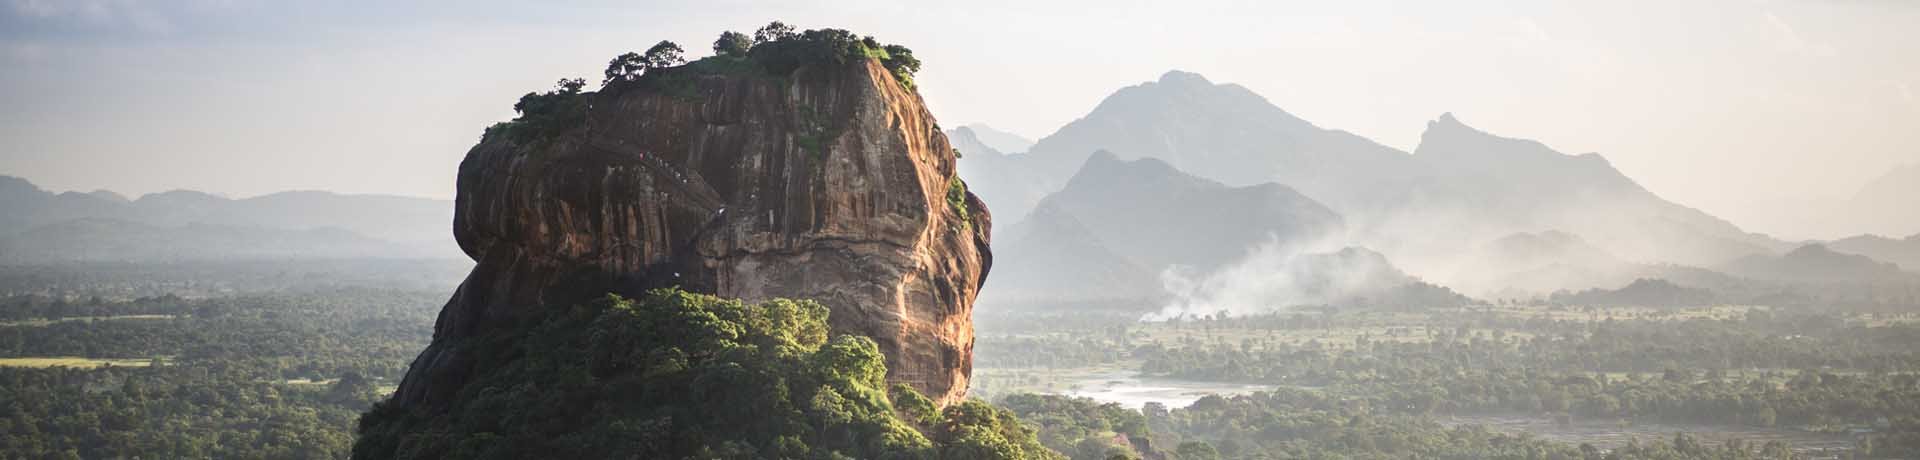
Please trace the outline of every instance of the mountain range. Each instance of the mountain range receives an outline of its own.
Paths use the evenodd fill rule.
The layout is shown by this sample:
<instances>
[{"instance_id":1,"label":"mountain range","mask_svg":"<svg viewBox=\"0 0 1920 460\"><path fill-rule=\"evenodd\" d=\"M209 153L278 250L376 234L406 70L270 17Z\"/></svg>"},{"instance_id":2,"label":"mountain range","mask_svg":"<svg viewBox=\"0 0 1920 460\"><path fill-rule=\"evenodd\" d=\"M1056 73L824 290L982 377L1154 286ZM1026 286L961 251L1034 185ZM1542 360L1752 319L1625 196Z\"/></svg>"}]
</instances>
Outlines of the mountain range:
<instances>
[{"instance_id":1,"label":"mountain range","mask_svg":"<svg viewBox=\"0 0 1920 460\"><path fill-rule=\"evenodd\" d=\"M1734 275L1759 280L1793 282L1811 282L1849 284L1861 284L1920 281L1920 274L1903 271L1899 266L1861 255L1837 252L1821 244L1807 244L1781 255L1761 254L1747 256L1719 267L1721 271Z\"/></svg>"},{"instance_id":2,"label":"mountain range","mask_svg":"<svg viewBox=\"0 0 1920 460\"><path fill-rule=\"evenodd\" d=\"M1920 273L1920 232L1902 239L1897 239L1874 235L1861 235L1833 241L1826 245L1834 251L1871 257L1878 260L1894 263L1906 271Z\"/></svg>"},{"instance_id":3,"label":"mountain range","mask_svg":"<svg viewBox=\"0 0 1920 460\"><path fill-rule=\"evenodd\" d=\"M1024 153L1033 146L1034 141L1020 135L1000 130L984 124L976 123L961 126L954 131L963 131L983 145L1004 154Z\"/></svg>"},{"instance_id":4,"label":"mountain range","mask_svg":"<svg viewBox=\"0 0 1920 460\"><path fill-rule=\"evenodd\" d=\"M1743 230L1728 221L1661 198L1623 174L1597 153L1566 155L1538 141L1500 136L1470 126L1450 113L1429 122L1417 148L1405 152L1342 130L1323 128L1278 107L1243 86L1213 83L1197 74L1173 70L1157 80L1119 89L1082 117L1016 153L989 144L976 124L947 132L961 154L960 174L1010 230L995 240L1002 273L1031 273L1031 279L995 278L983 293L983 304L1036 294L1033 289L1091 283L1102 296L1131 296L1158 273L1163 285L1171 268L1197 276L1237 264L1227 253L1251 260L1261 248L1243 236L1272 229L1284 243L1296 228L1316 228L1315 245L1290 251L1324 251L1344 247L1367 248L1420 279L1485 295L1542 295L1556 291L1620 287L1642 278L1677 278L1704 284L1742 286L1741 277L1714 270L1760 275L1769 258L1789 257L1799 245ZM1186 198L1173 183L1199 182L1217 190L1274 188L1290 195L1286 200L1244 191L1298 209L1328 211L1264 213L1241 204ZM1187 208L1224 207L1231 216L1199 216ZM1076 265L1099 265L1097 272L1069 270ZM1167 298L1163 289L1145 297ZM1888 251L1881 245L1857 250ZM1920 182L1893 180L1895 186Z\"/></svg>"},{"instance_id":5,"label":"mountain range","mask_svg":"<svg viewBox=\"0 0 1920 460\"><path fill-rule=\"evenodd\" d=\"M231 199L202 192L181 190L149 194L133 200L109 191L52 193L18 177L0 176L0 263L39 263L69 261L167 261L251 258L464 258L451 239L452 201L383 195L348 195L314 191L292 191L242 199Z\"/></svg>"},{"instance_id":6,"label":"mountain range","mask_svg":"<svg viewBox=\"0 0 1920 460\"><path fill-rule=\"evenodd\" d=\"M994 288L983 291L983 298L1019 304L1035 301L1072 304L1154 298L1161 294L1160 272L1173 267L1189 270L1212 271L1242 258L1253 246L1268 242L1304 244L1341 235L1343 223L1336 213L1287 187L1272 183L1235 188L1182 172L1157 159L1122 160L1110 153L1100 151L1089 157L1063 189L1044 198L1030 214L996 238L996 277L989 281Z\"/></svg>"},{"instance_id":7,"label":"mountain range","mask_svg":"<svg viewBox=\"0 0 1920 460\"><path fill-rule=\"evenodd\" d=\"M1621 288L1643 279L1764 296L1766 283L1826 283L1840 280L1827 271L1901 282L1920 270L1920 234L1901 239L1865 235L1808 246L1745 232L1727 221L1660 198L1615 169L1598 154L1565 155L1538 141L1495 136L1446 113L1429 122L1417 148L1404 152L1347 132L1319 127L1234 84L1216 84L1199 75L1174 70L1153 81L1119 89L1087 114L1036 142L982 124L966 125L945 132L960 158L958 172L995 215L996 274L981 295L984 305L1123 305L1150 310L1182 297L1180 285L1201 285L1248 270L1292 270L1289 265L1331 254L1377 254L1394 285L1435 284L1484 298L1535 297L1555 292ZM452 201L297 190L237 200L183 189L130 199L109 191L53 193L20 178L0 176L0 263L83 261L352 257L461 258L449 232ZM1851 200L1880 207L1905 205L1920 166L1893 171ZM1799 271L1794 264L1825 267Z\"/></svg>"}]
</instances>

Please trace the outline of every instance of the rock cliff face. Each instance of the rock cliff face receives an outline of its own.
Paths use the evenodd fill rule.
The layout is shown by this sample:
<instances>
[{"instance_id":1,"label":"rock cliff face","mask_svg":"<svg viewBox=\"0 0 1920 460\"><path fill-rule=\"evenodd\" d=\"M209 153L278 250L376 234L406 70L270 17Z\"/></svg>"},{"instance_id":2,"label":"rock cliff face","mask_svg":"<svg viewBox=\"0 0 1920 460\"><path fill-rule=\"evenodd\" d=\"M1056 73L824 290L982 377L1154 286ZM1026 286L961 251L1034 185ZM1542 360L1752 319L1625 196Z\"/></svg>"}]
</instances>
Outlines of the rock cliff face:
<instances>
[{"instance_id":1,"label":"rock cliff face","mask_svg":"<svg viewBox=\"0 0 1920 460\"><path fill-rule=\"evenodd\" d=\"M753 301L778 297L815 299L829 306L834 332L872 336L886 354L890 381L908 383L943 404L960 400L968 384L973 340L970 308L991 264L988 209L957 180L953 150L917 94L901 84L876 61L803 67L784 77L701 74L685 68L658 69L653 81L621 82L589 97L585 121L534 141L487 135L460 164L454 232L463 251L479 263L439 315L432 344L416 359L392 401L399 406L430 408L442 405L485 362L463 351L484 331L613 292L628 294L666 285Z\"/></svg>"}]
</instances>

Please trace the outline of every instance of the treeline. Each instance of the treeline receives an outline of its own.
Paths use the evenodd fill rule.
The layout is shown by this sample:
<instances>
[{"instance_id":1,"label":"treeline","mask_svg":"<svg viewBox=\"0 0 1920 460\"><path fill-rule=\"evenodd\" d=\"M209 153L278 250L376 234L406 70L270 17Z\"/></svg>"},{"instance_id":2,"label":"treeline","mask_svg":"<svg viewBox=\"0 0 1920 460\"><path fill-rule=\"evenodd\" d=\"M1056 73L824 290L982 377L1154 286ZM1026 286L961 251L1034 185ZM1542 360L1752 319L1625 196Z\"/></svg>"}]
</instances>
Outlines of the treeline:
<instances>
[{"instance_id":1,"label":"treeline","mask_svg":"<svg viewBox=\"0 0 1920 460\"><path fill-rule=\"evenodd\" d=\"M285 383L278 368L261 360L235 360L142 368L107 368L88 370L65 368L28 369L0 367L0 459L210 458L343 459L353 441L347 428L379 395L373 381L352 373L325 384L295 385Z\"/></svg>"},{"instance_id":2,"label":"treeline","mask_svg":"<svg viewBox=\"0 0 1920 460\"><path fill-rule=\"evenodd\" d=\"M1497 433L1478 426L1445 427L1426 417L1377 412L1367 405L1351 403L1346 397L1318 391L1282 389L1274 391L1230 398L1208 395L1187 408L1170 409L1151 404L1143 411L1153 432L1165 434L1162 443L1177 445L1180 460L1292 458L1400 459L1409 458L1476 459L1579 459L1588 460L1667 459L1784 459L1799 458L1786 444L1777 442L1755 445L1737 442L1708 446L1683 433L1670 441L1635 442L1612 450L1542 440L1523 435Z\"/></svg>"},{"instance_id":3,"label":"treeline","mask_svg":"<svg viewBox=\"0 0 1920 460\"><path fill-rule=\"evenodd\" d=\"M1209 398L1199 410L1257 411L1222 418L1212 413L1184 424L1152 425L1155 445L1169 449L1195 439L1227 442L1213 446L1227 458L1290 458L1374 451L1355 436L1378 436L1379 458L1417 456L1561 458L1591 458L1600 452L1545 444L1539 449L1446 450L1445 445L1515 446L1513 437L1453 428L1423 427L1435 414L1518 415L1588 423L1656 422L1775 427L1858 434L1857 454L1896 458L1920 454L1920 385L1920 326L1884 315L1848 315L1765 309L1621 309L1541 308L1516 311L1488 308L1420 315L1322 311L1231 318L1219 315L1155 324L1096 323L1050 333L1013 328L1025 333L982 339L975 352L981 366L1006 368L1064 368L1136 362L1144 375L1188 380L1270 384L1284 389L1252 400ZM1750 458L1770 449L1754 445L1700 447L1687 442L1632 446L1611 453L1634 458ZM1339 417L1299 418L1285 412L1331 400L1323 409ZM1259 398L1287 400L1275 414L1261 415L1273 403ZM1293 440L1284 446L1246 444L1262 440ZM1402 436L1433 436L1437 441L1397 439ZM1378 425L1354 424L1359 413Z\"/></svg>"},{"instance_id":4,"label":"treeline","mask_svg":"<svg viewBox=\"0 0 1920 460\"><path fill-rule=\"evenodd\" d=\"M23 319L22 313L10 310L14 304L63 302L78 307L92 307L143 298L182 297L199 298L271 293L304 292L324 293L342 287L351 287L444 292L456 286L472 267L472 261L445 259L306 259L298 260L230 260L165 263L118 263L96 262L36 265L0 265L0 306L0 312L8 319Z\"/></svg>"},{"instance_id":5,"label":"treeline","mask_svg":"<svg viewBox=\"0 0 1920 460\"><path fill-rule=\"evenodd\" d=\"M1342 380L1350 375L1363 374L1402 379L1486 369L1510 369L1570 373L1631 373L1664 372L1671 369L1700 373L1726 373L1752 369L1841 369L1894 372L1920 369L1920 326L1905 324L1880 326L1850 325L1832 317L1752 314L1743 319L1670 321L1636 320L1589 322L1539 321L1508 329L1475 329L1464 326L1451 329L1387 329L1391 334L1374 336L1359 334L1351 345L1295 344L1243 329L1233 343L1203 331L1191 340L1175 344L1149 343L1134 346L1129 356L1142 362L1145 373L1201 380L1305 384L1319 384Z\"/></svg>"},{"instance_id":6,"label":"treeline","mask_svg":"<svg viewBox=\"0 0 1920 460\"><path fill-rule=\"evenodd\" d=\"M1083 398L1046 395L1015 394L1002 399L998 403L1038 428L1041 442L1075 460L1151 459L1196 460L1303 458L1376 459L1431 459L1698 460L1792 459L1803 458L1783 442L1751 443L1736 441L1710 445L1684 433L1665 439L1632 440L1626 445L1608 449L1548 441L1529 436L1493 432L1478 426L1446 427L1427 417L1381 411L1374 405L1355 403L1349 398L1318 391L1285 389L1230 398L1208 395L1189 407L1172 409L1151 402L1141 412Z\"/></svg>"},{"instance_id":7,"label":"treeline","mask_svg":"<svg viewBox=\"0 0 1920 460\"><path fill-rule=\"evenodd\" d=\"M1125 408L1113 403L1098 403L1086 398L1018 393L999 399L996 404L1017 415L1025 422L1038 430L1037 437L1043 445L1074 460L1092 460L1162 458L1166 453L1152 444L1152 436L1145 418L1140 411Z\"/></svg>"},{"instance_id":8,"label":"treeline","mask_svg":"<svg viewBox=\"0 0 1920 460\"><path fill-rule=\"evenodd\" d=\"M124 301L88 298L66 302L63 308L47 309L60 299L36 295L16 297L0 304L7 318L29 318L0 326L0 358L49 357L150 360L151 366L88 369L0 367L0 458L66 459L71 458L344 458L350 450L354 421L395 382L431 336L434 313L445 299L442 292L343 287L331 290L299 291L192 300L164 294ZM168 315L164 317L54 321L75 316L113 317L136 314ZM109 285L140 284L130 279Z\"/></svg>"},{"instance_id":9,"label":"treeline","mask_svg":"<svg viewBox=\"0 0 1920 460\"><path fill-rule=\"evenodd\" d=\"M1112 340L1095 336L1073 335L1038 337L995 336L985 340L975 340L974 360L988 367L1003 368L1064 368L1093 366L1119 363L1131 355L1126 349L1114 346Z\"/></svg>"},{"instance_id":10,"label":"treeline","mask_svg":"<svg viewBox=\"0 0 1920 460\"><path fill-rule=\"evenodd\" d=\"M695 78L707 75L756 76L766 78L786 78L803 67L836 68L870 59L879 62L904 88L913 89L913 77L923 64L908 47L880 42L870 35L864 36L843 29L825 28L800 31L780 21L774 21L756 31L751 37L736 31L722 32L712 45L713 55L688 62L682 45L669 41L660 41L642 52L628 52L614 57L603 71L600 93L615 93L645 87L673 96L695 97ZM483 134L483 139L497 138L516 143L525 143L550 138L584 123L593 93L587 92L585 78L559 79L554 89L543 92L531 92L522 96L513 107L518 115L515 119L490 126Z\"/></svg>"},{"instance_id":11,"label":"treeline","mask_svg":"<svg viewBox=\"0 0 1920 460\"><path fill-rule=\"evenodd\" d=\"M351 372L375 378L398 379L408 363L431 338L433 320L444 294L376 289L343 288L332 292L262 295L187 301L174 299L146 303L132 302L125 305L154 305L126 310L111 308L103 312L112 315L151 312L176 316L158 319L137 318L0 325L0 358L65 356L101 359L140 359L165 358L168 362L219 364L259 358L273 358L262 365L271 366L285 378L327 379Z\"/></svg>"},{"instance_id":12,"label":"treeline","mask_svg":"<svg viewBox=\"0 0 1920 460\"><path fill-rule=\"evenodd\" d=\"M189 313L191 309L187 300L172 294L141 297L130 300L110 300L97 295L81 299L30 294L25 294L0 298L0 321L21 322L36 320L59 320L63 319L136 315L180 315Z\"/></svg>"},{"instance_id":13,"label":"treeline","mask_svg":"<svg viewBox=\"0 0 1920 460\"><path fill-rule=\"evenodd\" d=\"M1920 455L1920 430L1920 374L1920 328L1910 324L1867 326L1830 317L1755 313L1739 319L1670 321L1527 321L1514 330L1428 329L1420 340L1370 340L1364 335L1345 347L1274 343L1255 337L1232 343L1194 339L1172 346L1151 343L1132 350L1144 373L1199 380L1252 382L1317 388L1326 394L1343 395L1349 405L1389 408L1384 412L1418 417L1436 413L1506 413L1552 415L1569 419L1639 420L1769 427L1782 426L1828 431L1868 428L1880 455Z\"/></svg>"}]
</instances>

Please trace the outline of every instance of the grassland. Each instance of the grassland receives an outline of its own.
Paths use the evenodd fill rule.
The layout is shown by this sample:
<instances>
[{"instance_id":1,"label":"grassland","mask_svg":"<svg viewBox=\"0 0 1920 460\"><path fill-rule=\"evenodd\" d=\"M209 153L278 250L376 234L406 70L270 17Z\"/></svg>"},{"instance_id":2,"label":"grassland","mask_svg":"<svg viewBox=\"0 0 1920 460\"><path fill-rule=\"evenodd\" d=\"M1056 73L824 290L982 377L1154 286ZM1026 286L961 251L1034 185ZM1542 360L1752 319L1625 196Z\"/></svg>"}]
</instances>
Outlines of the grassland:
<instances>
[{"instance_id":1,"label":"grassland","mask_svg":"<svg viewBox=\"0 0 1920 460\"><path fill-rule=\"evenodd\" d=\"M83 369L91 369L109 366L118 367L149 367L156 361L152 359L102 359L75 357L17 357L15 358L0 358L0 367L52 368L57 367L65 367Z\"/></svg>"},{"instance_id":2,"label":"grassland","mask_svg":"<svg viewBox=\"0 0 1920 460\"><path fill-rule=\"evenodd\" d=\"M55 319L37 319L13 321L0 321L0 326L20 326L37 327L60 323L77 322L115 321L124 320L166 320L179 319L174 315L118 315L116 316L101 316L71 317Z\"/></svg>"}]
</instances>

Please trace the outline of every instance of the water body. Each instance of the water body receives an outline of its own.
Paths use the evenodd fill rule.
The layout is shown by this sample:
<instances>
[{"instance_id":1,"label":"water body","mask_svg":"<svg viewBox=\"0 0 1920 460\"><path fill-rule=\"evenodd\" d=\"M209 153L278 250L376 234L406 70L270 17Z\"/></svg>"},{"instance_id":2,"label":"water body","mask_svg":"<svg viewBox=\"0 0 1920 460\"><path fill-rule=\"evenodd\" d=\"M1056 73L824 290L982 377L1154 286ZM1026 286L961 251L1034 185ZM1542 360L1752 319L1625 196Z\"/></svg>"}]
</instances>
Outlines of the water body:
<instances>
[{"instance_id":1,"label":"water body","mask_svg":"<svg viewBox=\"0 0 1920 460\"><path fill-rule=\"evenodd\" d=\"M1184 408L1207 394L1231 396L1271 390L1274 386L1264 385L1193 381L1139 376L1133 370L1113 370L1087 374L1076 378L1071 388L1063 393L1070 396L1090 398L1097 401L1117 403L1131 409L1141 409L1146 403L1157 402L1169 408Z\"/></svg>"}]
</instances>

